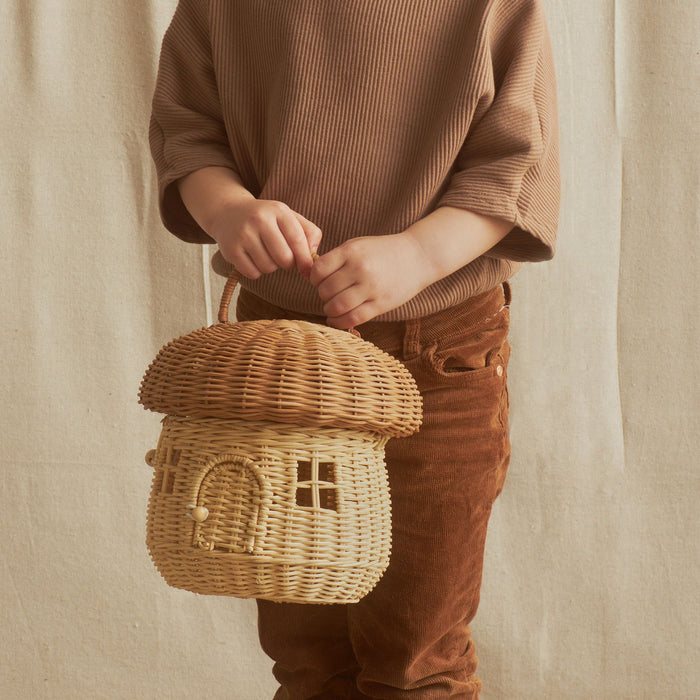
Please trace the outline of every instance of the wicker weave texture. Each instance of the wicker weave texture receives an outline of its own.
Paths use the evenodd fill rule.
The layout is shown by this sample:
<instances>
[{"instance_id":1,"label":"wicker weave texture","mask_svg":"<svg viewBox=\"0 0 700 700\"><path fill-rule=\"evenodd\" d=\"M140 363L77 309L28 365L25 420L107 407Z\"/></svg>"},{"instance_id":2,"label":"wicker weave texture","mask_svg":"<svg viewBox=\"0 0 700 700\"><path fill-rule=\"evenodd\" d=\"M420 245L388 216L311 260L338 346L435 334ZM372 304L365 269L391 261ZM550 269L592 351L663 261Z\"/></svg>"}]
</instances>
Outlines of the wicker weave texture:
<instances>
[{"instance_id":1,"label":"wicker weave texture","mask_svg":"<svg viewBox=\"0 0 700 700\"><path fill-rule=\"evenodd\" d=\"M388 480L384 462L385 436L342 428L305 428L264 421L183 418L166 416L158 446L148 459L154 470L147 525L147 544L153 561L169 585L199 593L264 598L280 602L349 603L358 601L375 585L388 565L391 539L391 517Z\"/></svg>"},{"instance_id":2,"label":"wicker weave texture","mask_svg":"<svg viewBox=\"0 0 700 700\"><path fill-rule=\"evenodd\" d=\"M140 402L149 409L167 414L188 417L264 420L315 427L342 427L397 437L411 434L418 429L421 419L421 398L412 376L404 365L372 344L339 330L302 321L260 321L219 323L176 339L161 350L147 371L140 389Z\"/></svg>"}]
</instances>

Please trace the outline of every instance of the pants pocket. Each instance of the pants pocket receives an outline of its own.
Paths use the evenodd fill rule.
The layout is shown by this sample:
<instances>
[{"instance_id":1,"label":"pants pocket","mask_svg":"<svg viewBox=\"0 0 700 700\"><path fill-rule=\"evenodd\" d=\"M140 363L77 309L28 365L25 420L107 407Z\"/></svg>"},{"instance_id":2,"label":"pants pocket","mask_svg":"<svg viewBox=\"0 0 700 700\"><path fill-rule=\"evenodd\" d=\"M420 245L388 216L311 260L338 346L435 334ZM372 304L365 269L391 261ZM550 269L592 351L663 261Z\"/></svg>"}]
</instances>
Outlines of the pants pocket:
<instances>
[{"instance_id":1,"label":"pants pocket","mask_svg":"<svg viewBox=\"0 0 700 700\"><path fill-rule=\"evenodd\" d=\"M474 327L466 329L461 333L441 338L425 349L424 359L433 372L439 377L445 379L457 379L461 377L466 380L495 375L499 377L504 376L509 356L509 347L507 341L509 325L509 309L505 307L496 314Z\"/></svg>"}]
</instances>

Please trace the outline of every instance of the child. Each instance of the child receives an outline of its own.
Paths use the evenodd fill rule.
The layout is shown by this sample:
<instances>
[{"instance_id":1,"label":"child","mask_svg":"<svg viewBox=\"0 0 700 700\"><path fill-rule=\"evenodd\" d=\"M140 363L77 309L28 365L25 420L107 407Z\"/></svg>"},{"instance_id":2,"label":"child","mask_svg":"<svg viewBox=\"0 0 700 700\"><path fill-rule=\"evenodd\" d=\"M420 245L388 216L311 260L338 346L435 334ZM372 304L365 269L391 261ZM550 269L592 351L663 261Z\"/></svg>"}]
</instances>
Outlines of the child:
<instances>
[{"instance_id":1,"label":"child","mask_svg":"<svg viewBox=\"0 0 700 700\"><path fill-rule=\"evenodd\" d=\"M167 228L186 242L217 242L221 257L242 272L238 319L298 318L361 331L361 336L402 360L414 375L424 399L424 423L416 436L389 441L386 454L392 494L393 538L391 565L375 589L356 605L295 605L258 601L260 638L281 686L275 698L477 698L481 689L469 626L478 605L486 529L493 502L502 489L510 453L506 378L511 277L523 262L549 259L553 254L559 202L558 156L554 68L540 0L180 0L163 42L150 131L152 152L157 167L161 216Z\"/></svg>"}]
</instances>

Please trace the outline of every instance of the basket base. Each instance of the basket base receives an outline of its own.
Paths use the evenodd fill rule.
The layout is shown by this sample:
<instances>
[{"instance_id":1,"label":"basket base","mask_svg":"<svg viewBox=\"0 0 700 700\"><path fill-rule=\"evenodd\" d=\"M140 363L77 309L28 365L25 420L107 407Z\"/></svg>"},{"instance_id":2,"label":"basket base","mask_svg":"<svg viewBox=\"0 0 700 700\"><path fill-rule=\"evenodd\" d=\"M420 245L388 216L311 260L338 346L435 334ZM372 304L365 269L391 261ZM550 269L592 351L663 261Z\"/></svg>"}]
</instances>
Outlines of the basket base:
<instances>
[{"instance_id":1,"label":"basket base","mask_svg":"<svg viewBox=\"0 0 700 700\"><path fill-rule=\"evenodd\" d=\"M373 589L386 569L388 562L375 562L364 566L356 563L345 565L329 562L307 563L284 563L260 560L256 557L246 557L247 561L231 561L231 557L183 553L178 557L173 557L171 552L166 565L161 565L154 559L156 567L169 586L200 594L263 599L275 602L318 604L349 604L358 602Z\"/></svg>"}]
</instances>

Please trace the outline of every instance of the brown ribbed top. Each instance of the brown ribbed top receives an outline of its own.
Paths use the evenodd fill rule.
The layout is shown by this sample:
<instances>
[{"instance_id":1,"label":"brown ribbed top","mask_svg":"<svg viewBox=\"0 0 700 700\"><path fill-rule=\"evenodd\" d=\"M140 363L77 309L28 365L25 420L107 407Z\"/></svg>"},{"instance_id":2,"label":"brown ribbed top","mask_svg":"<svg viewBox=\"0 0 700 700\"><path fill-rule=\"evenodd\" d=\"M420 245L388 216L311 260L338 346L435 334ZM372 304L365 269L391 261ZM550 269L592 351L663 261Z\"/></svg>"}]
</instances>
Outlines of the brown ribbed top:
<instances>
[{"instance_id":1,"label":"brown ribbed top","mask_svg":"<svg viewBox=\"0 0 700 700\"><path fill-rule=\"evenodd\" d=\"M181 0L163 41L150 130L151 146L159 181L160 210L165 227L187 242L212 242L187 212L173 182L198 168L215 165L233 168L254 196L282 201L318 225L323 233L321 254L351 237L398 233L439 206L448 205L503 218L515 224L511 233L487 254L423 291L411 301L378 319L395 320L421 316L454 305L511 277L522 262L545 260L553 256L559 205L558 137L554 70L542 3L535 0ZM241 284L273 304L305 313L322 314L322 305L314 288L296 272L279 271ZM440 246L440 230L435 230L435 245Z\"/></svg>"}]
</instances>

